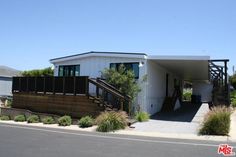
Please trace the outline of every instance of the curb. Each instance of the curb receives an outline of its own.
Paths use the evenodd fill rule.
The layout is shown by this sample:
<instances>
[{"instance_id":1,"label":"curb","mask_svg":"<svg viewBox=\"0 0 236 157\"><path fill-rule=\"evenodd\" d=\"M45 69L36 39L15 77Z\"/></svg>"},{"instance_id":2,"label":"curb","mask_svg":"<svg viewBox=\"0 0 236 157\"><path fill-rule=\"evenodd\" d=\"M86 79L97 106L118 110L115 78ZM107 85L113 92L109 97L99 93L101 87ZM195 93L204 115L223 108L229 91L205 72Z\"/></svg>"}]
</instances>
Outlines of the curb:
<instances>
[{"instance_id":1,"label":"curb","mask_svg":"<svg viewBox=\"0 0 236 157\"><path fill-rule=\"evenodd\" d=\"M114 132L110 132L107 134L127 135L134 136L153 137L163 138L176 139L196 140L210 141L214 141L231 142L236 142L236 139L234 139L228 136L200 136L192 134L172 134L153 132L144 132L132 131L132 129L130 128L125 129L127 130L121 130ZM93 133L91 132L96 132L96 126L95 126L88 128L80 128L76 125L73 125L65 127L58 126L57 124L49 125L45 125L41 123L34 123L28 124L25 122L4 121L0 121L0 124L5 124L29 127L48 128L53 129L68 130L79 131L88 132Z\"/></svg>"}]
</instances>

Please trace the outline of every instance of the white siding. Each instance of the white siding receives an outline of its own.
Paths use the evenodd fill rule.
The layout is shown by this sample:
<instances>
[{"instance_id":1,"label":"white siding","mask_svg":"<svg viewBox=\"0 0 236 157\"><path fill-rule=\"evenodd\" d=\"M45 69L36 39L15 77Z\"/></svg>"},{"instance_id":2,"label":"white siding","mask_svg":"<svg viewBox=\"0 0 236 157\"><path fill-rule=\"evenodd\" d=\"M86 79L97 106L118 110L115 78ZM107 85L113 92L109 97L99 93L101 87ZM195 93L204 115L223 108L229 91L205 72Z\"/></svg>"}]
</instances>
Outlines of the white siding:
<instances>
[{"instance_id":1,"label":"white siding","mask_svg":"<svg viewBox=\"0 0 236 157\"><path fill-rule=\"evenodd\" d=\"M11 94L12 84L12 79L10 78L4 77L0 77L0 95L13 95Z\"/></svg>"},{"instance_id":2,"label":"white siding","mask_svg":"<svg viewBox=\"0 0 236 157\"><path fill-rule=\"evenodd\" d=\"M80 76L88 76L93 78L100 77L101 77L101 71L102 71L106 68L110 68L110 63L118 63L137 62L145 62L145 60L143 59L135 58L115 57L103 57L95 56L97 57L92 56L90 57L89 57L78 59L71 60L62 62L56 62L58 63L54 64L55 68L54 73L55 76L58 76L58 73L59 65L80 65ZM146 99L145 94L146 92L145 83L140 83L143 81L141 81L143 77L146 73L146 68L144 63L144 66L139 68L139 79L138 81L142 89L142 90L138 95L134 105L144 106L146 104L145 101Z\"/></svg>"},{"instance_id":3,"label":"white siding","mask_svg":"<svg viewBox=\"0 0 236 157\"><path fill-rule=\"evenodd\" d=\"M170 97L173 93L174 89L174 80L175 78L178 79L178 77L174 75L174 74L157 64L156 62L152 61L149 60L147 63L147 72L148 76L147 87L147 91L146 104L144 110L149 113L151 114L155 114L157 112L161 110L163 102L165 98L166 94L166 75L168 72L169 76L168 94Z\"/></svg>"}]
</instances>

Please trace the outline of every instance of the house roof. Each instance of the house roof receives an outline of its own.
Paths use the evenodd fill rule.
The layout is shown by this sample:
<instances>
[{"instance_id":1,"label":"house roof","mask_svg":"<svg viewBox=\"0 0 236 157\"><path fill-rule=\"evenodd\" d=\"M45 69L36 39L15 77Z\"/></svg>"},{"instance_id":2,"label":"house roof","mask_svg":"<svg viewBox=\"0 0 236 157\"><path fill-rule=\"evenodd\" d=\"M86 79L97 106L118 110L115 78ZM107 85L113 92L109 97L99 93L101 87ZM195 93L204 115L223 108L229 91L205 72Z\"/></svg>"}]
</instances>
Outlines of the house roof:
<instances>
[{"instance_id":1,"label":"house roof","mask_svg":"<svg viewBox=\"0 0 236 157\"><path fill-rule=\"evenodd\" d=\"M0 65L0 77L9 77L16 76L20 74L20 71L9 67Z\"/></svg>"},{"instance_id":2,"label":"house roof","mask_svg":"<svg viewBox=\"0 0 236 157\"><path fill-rule=\"evenodd\" d=\"M103 52L95 51L91 51L89 52L83 53L72 55L56 58L50 60L51 63L63 61L74 59L88 57L94 56L113 57L122 57L139 58L144 58L144 56L148 56L144 53L135 53L119 52Z\"/></svg>"}]
</instances>

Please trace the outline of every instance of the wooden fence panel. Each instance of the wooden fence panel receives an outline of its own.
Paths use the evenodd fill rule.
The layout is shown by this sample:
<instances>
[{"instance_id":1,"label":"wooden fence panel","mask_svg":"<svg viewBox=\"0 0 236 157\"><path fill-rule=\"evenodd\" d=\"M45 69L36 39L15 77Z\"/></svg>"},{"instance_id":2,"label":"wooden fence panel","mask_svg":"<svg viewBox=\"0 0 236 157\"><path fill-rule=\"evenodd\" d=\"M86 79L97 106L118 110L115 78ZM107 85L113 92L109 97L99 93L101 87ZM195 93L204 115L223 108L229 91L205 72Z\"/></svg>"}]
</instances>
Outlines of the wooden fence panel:
<instances>
[{"instance_id":1,"label":"wooden fence panel","mask_svg":"<svg viewBox=\"0 0 236 157\"><path fill-rule=\"evenodd\" d=\"M49 94L65 94L63 95L70 94L68 95L74 94L72 95L81 94L87 94L88 88L88 76L79 76L77 77L13 77L12 92L31 92Z\"/></svg>"}]
</instances>

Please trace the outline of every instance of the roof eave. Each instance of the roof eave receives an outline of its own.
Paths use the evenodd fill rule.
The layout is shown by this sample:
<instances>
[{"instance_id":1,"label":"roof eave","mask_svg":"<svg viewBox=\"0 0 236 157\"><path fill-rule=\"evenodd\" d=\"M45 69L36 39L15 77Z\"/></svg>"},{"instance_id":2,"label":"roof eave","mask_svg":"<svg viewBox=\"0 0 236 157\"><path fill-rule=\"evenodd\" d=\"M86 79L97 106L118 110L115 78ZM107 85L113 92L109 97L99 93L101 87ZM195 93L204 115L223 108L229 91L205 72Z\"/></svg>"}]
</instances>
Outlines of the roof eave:
<instances>
[{"instance_id":1,"label":"roof eave","mask_svg":"<svg viewBox=\"0 0 236 157\"><path fill-rule=\"evenodd\" d=\"M144 53L131 53L115 52L94 52L93 51L89 52L75 55L68 56L52 59L50 61L51 63L55 63L60 62L71 60L84 58L89 57L116 57L133 58L146 59L147 55Z\"/></svg>"}]
</instances>

